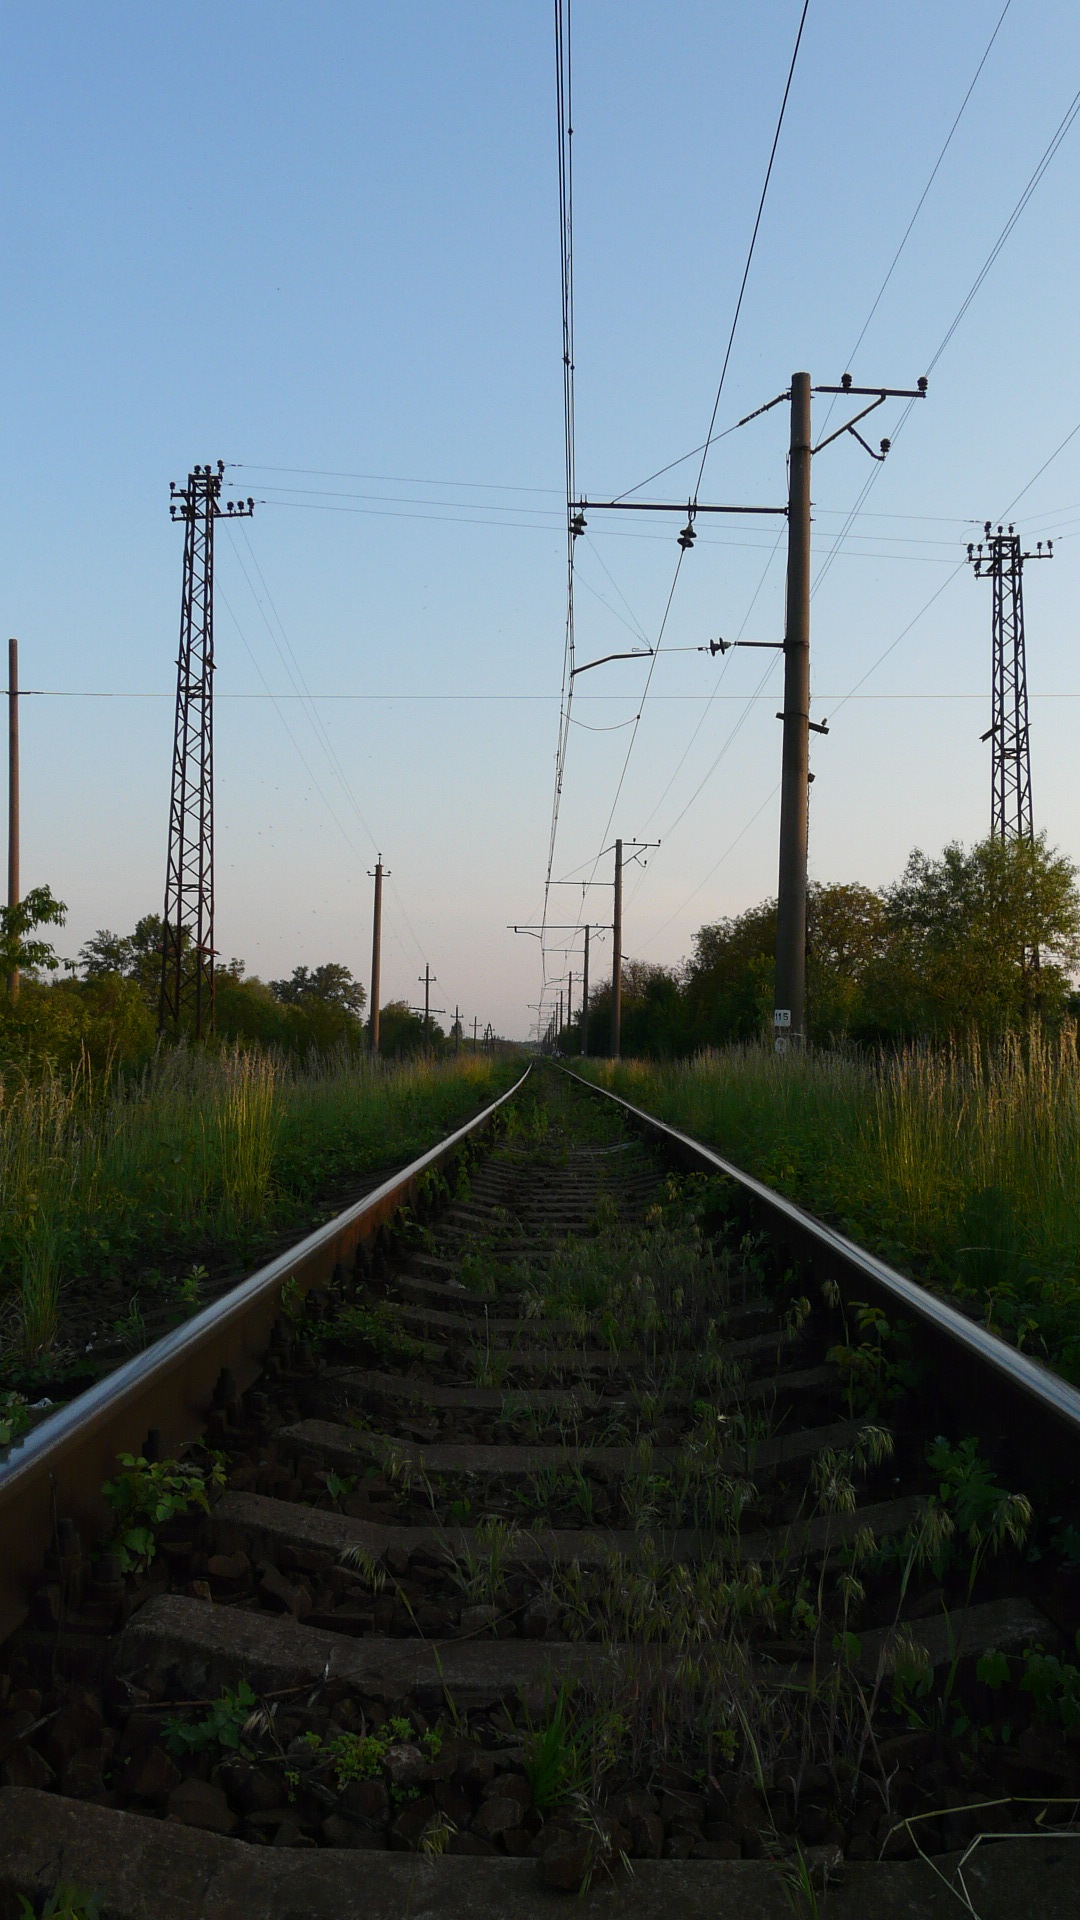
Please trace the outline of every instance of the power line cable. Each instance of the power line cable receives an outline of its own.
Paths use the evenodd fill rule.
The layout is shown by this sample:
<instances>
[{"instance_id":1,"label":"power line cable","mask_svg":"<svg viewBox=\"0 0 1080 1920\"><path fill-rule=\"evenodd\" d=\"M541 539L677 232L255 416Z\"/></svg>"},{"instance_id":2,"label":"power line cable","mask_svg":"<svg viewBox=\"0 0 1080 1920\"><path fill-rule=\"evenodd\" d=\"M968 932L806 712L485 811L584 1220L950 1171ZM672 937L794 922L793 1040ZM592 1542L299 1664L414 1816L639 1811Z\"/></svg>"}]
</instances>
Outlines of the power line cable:
<instances>
[{"instance_id":1,"label":"power line cable","mask_svg":"<svg viewBox=\"0 0 1080 1920\"><path fill-rule=\"evenodd\" d=\"M709 882L760 817L780 790L778 782L766 796L750 818L730 842L709 871L680 905L647 939L643 944L651 944L682 914L691 902Z\"/></svg>"},{"instance_id":2,"label":"power line cable","mask_svg":"<svg viewBox=\"0 0 1080 1920\"><path fill-rule=\"evenodd\" d=\"M278 717L315 789L354 857L361 862L363 858L320 783L289 724L263 672L261 664L218 578L215 582L215 592L224 605L277 713Z\"/></svg>"},{"instance_id":3,"label":"power line cable","mask_svg":"<svg viewBox=\"0 0 1080 1920\"><path fill-rule=\"evenodd\" d=\"M740 284L692 500L693 506L697 504L702 479L731 357L790 95L809 8L809 0L803 0L799 22ZM680 548L630 739L601 841L602 848L606 844L622 792L660 653L684 559L689 548L687 544L680 544ZM596 865L602 855L597 853Z\"/></svg>"},{"instance_id":4,"label":"power line cable","mask_svg":"<svg viewBox=\"0 0 1080 1920\"><path fill-rule=\"evenodd\" d=\"M927 366L927 377L931 374L943 355L1073 124L1080 109L1080 89L1078 89L1039 160ZM815 592L828 572L844 539L881 471L878 464L871 472L828 558L815 579ZM916 403L909 400L890 438L894 444L903 430Z\"/></svg>"},{"instance_id":5,"label":"power line cable","mask_svg":"<svg viewBox=\"0 0 1080 1920\"><path fill-rule=\"evenodd\" d=\"M376 852L381 855L381 848L361 809L304 679L303 672L284 626L254 549L247 542L249 554L277 623L288 658L276 636L234 541L233 545L238 563L273 644L313 727L317 738L345 795ZM363 859L330 803L282 713L228 601L226 605L258 672L315 787L354 855L362 863ZM428 959L398 890L387 874L387 887L422 961ZM404 956L404 951L392 920L384 924Z\"/></svg>"},{"instance_id":6,"label":"power line cable","mask_svg":"<svg viewBox=\"0 0 1080 1920\"><path fill-rule=\"evenodd\" d=\"M1068 133L1080 109L1080 89L1078 89L1018 200L927 367L927 375L931 373L945 351L957 329Z\"/></svg>"},{"instance_id":7,"label":"power line cable","mask_svg":"<svg viewBox=\"0 0 1080 1920\"><path fill-rule=\"evenodd\" d=\"M334 747L325 724L312 699L299 662L284 627L254 550L245 535L245 541L249 555L274 615L280 634L279 640L256 591L241 555L233 542L237 560L267 631L295 692L300 699L318 741L345 797L370 841L373 850L378 854L380 844L361 808Z\"/></svg>"},{"instance_id":8,"label":"power line cable","mask_svg":"<svg viewBox=\"0 0 1080 1920\"><path fill-rule=\"evenodd\" d=\"M1012 512L1017 503L1030 489L1080 431L1080 422L1078 422L1049 457L1003 511L1002 515L1003 519ZM1042 518L1046 520L1057 518L1059 514L1076 510L1072 508L1053 510Z\"/></svg>"},{"instance_id":9,"label":"power line cable","mask_svg":"<svg viewBox=\"0 0 1080 1920\"><path fill-rule=\"evenodd\" d=\"M697 504L702 479L730 360L761 223L808 12L809 0L804 0L798 28L748 251L721 370L720 377L692 500Z\"/></svg>"},{"instance_id":10,"label":"power line cable","mask_svg":"<svg viewBox=\"0 0 1080 1920\"><path fill-rule=\"evenodd\" d=\"M887 271L867 315L847 362L851 366L886 291L958 128L1013 0L1006 0L973 76Z\"/></svg>"},{"instance_id":11,"label":"power line cable","mask_svg":"<svg viewBox=\"0 0 1080 1920\"><path fill-rule=\"evenodd\" d=\"M722 692L723 682L731 662L730 651L723 660L718 683L707 698L705 707L684 750L664 789L647 819L643 831L647 832L677 778L703 727L714 702L723 698L736 698L741 696L725 696ZM736 635L736 641L741 639L770 571L783 538L785 529L781 526ZM749 696L751 702L760 696L756 693ZM662 841L668 837L666 833L661 836Z\"/></svg>"},{"instance_id":12,"label":"power line cable","mask_svg":"<svg viewBox=\"0 0 1080 1920\"><path fill-rule=\"evenodd\" d=\"M573 261L573 148L571 0L555 0L556 108L557 119L564 436L564 468L566 524L566 603L560 709L540 940L542 979L546 984L545 933L570 730L574 683L575 629L575 534L571 509L576 496L574 304Z\"/></svg>"},{"instance_id":13,"label":"power line cable","mask_svg":"<svg viewBox=\"0 0 1080 1920\"><path fill-rule=\"evenodd\" d=\"M535 487L509 483L479 482L464 482L455 479L390 475L342 470L307 469L288 466L263 465L249 462L228 462L230 468L255 473L271 472L284 474L295 473L305 477L354 479L385 484L428 485L452 487L468 491L520 492L538 495L558 495L558 489L549 487Z\"/></svg>"}]
</instances>

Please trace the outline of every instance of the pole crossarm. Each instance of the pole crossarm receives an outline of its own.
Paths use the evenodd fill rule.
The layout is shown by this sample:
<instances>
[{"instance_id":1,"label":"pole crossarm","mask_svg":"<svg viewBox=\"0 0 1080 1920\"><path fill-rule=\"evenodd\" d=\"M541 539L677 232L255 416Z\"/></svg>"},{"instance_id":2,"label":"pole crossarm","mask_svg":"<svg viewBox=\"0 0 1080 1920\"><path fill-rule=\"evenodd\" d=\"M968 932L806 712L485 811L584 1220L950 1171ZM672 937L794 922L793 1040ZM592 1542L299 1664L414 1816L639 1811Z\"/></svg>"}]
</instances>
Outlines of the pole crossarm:
<instances>
[{"instance_id":1,"label":"pole crossarm","mask_svg":"<svg viewBox=\"0 0 1080 1920\"><path fill-rule=\"evenodd\" d=\"M617 511L704 514L743 514L785 517L788 510L786 506L731 504L714 504L696 503L692 500L680 502L639 501L614 499L603 501L583 499L568 503L571 514L583 515L590 511Z\"/></svg>"},{"instance_id":2,"label":"pole crossarm","mask_svg":"<svg viewBox=\"0 0 1080 1920\"><path fill-rule=\"evenodd\" d=\"M915 389L892 389L875 386L863 387L853 386L849 380L842 381L840 385L817 385L812 388L813 394L848 395L855 397L874 397L875 405L888 398L920 399L927 397L928 381L921 377Z\"/></svg>"}]
</instances>

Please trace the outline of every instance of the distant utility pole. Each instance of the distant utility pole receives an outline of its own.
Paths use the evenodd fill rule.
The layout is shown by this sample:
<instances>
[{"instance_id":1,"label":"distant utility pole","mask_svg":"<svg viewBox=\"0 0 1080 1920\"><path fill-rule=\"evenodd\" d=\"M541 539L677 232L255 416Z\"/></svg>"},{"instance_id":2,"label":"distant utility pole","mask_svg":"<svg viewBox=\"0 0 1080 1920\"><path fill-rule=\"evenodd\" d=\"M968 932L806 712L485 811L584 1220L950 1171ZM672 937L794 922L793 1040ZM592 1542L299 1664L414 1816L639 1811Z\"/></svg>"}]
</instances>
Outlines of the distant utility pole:
<instances>
[{"instance_id":1,"label":"distant utility pole","mask_svg":"<svg viewBox=\"0 0 1080 1920\"><path fill-rule=\"evenodd\" d=\"M572 1026L572 1004L573 972L571 969L568 973L566 1023L568 1032Z\"/></svg>"},{"instance_id":2,"label":"distant utility pole","mask_svg":"<svg viewBox=\"0 0 1080 1920\"><path fill-rule=\"evenodd\" d=\"M18 642L16 638L9 638L8 652L9 662L8 710L9 770L8 843L8 869L7 902L9 908L15 908L20 902L20 794ZM10 1000L15 1005L19 996L20 977L18 968L13 968L8 977Z\"/></svg>"},{"instance_id":3,"label":"distant utility pole","mask_svg":"<svg viewBox=\"0 0 1080 1920\"><path fill-rule=\"evenodd\" d=\"M608 923L574 923L537 923L510 923L508 929L519 934L528 934L543 940L546 935L560 932L574 934L580 931L584 932L584 956L581 1010L581 1054L588 1054L589 947L590 943L590 931L604 932L608 931ZM640 851L660 843L629 842L625 845ZM537 1029L538 1044L542 1045L542 1018L538 1017ZM588 882L589 885L611 886L612 882ZM549 1026L549 1032L555 1017L553 1012ZM538 1016L542 1015L542 1006L537 1008ZM621 841L616 844L620 849L625 844ZM570 883L552 882L553 885ZM567 1013L567 1024L571 1016Z\"/></svg>"},{"instance_id":4,"label":"distant utility pole","mask_svg":"<svg viewBox=\"0 0 1080 1920\"><path fill-rule=\"evenodd\" d=\"M369 869L369 877L374 878L374 889L370 1016L369 1027L371 1053L379 1053L380 1035L382 898L383 879L386 872L380 858L373 873Z\"/></svg>"},{"instance_id":5,"label":"distant utility pole","mask_svg":"<svg viewBox=\"0 0 1080 1920\"><path fill-rule=\"evenodd\" d=\"M159 1030L179 1033L188 1017L196 1039L212 1024L214 987L213 731L213 599L214 525L224 511L230 519L252 516L254 501L220 503L224 462L194 467L183 490L170 485L170 515L185 526L182 597L159 1006Z\"/></svg>"},{"instance_id":6,"label":"distant utility pole","mask_svg":"<svg viewBox=\"0 0 1080 1920\"><path fill-rule=\"evenodd\" d=\"M431 1012L430 999L430 987L435 981L435 977L430 975L430 966L426 962L424 976L419 977L425 988L424 1017L425 1047L430 1047L430 1016Z\"/></svg>"},{"instance_id":7,"label":"distant utility pole","mask_svg":"<svg viewBox=\"0 0 1080 1920\"><path fill-rule=\"evenodd\" d=\"M614 847L615 862L614 877L611 1036L611 1058L620 1059L621 1035L623 900L622 883L624 842L617 838ZM624 844L631 850L631 857L636 858L638 853L660 844L631 841Z\"/></svg>"},{"instance_id":8,"label":"distant utility pole","mask_svg":"<svg viewBox=\"0 0 1080 1920\"><path fill-rule=\"evenodd\" d=\"M622 952L622 882L623 842L617 837L615 844L612 975L610 1052L613 1059L619 1059L621 1046Z\"/></svg>"},{"instance_id":9,"label":"distant utility pole","mask_svg":"<svg viewBox=\"0 0 1080 1920\"><path fill-rule=\"evenodd\" d=\"M584 930L584 945L582 987L580 1049L582 1057L586 1057L588 1053L589 995L589 961L590 929L587 923Z\"/></svg>"},{"instance_id":10,"label":"distant utility pole","mask_svg":"<svg viewBox=\"0 0 1080 1920\"><path fill-rule=\"evenodd\" d=\"M454 1039L454 1051L456 1055L460 1050L461 1030L460 1009L456 1004L455 1011L453 1035Z\"/></svg>"},{"instance_id":11,"label":"distant utility pole","mask_svg":"<svg viewBox=\"0 0 1080 1920\"><path fill-rule=\"evenodd\" d=\"M473 1052L476 1053L478 1049L478 1017L474 1016L473 1021Z\"/></svg>"},{"instance_id":12,"label":"distant utility pole","mask_svg":"<svg viewBox=\"0 0 1080 1920\"><path fill-rule=\"evenodd\" d=\"M992 789L991 834L993 838L1034 840L1023 597L1023 567L1027 561L1053 558L1053 541L1037 542L1035 551L1024 551L1012 525L992 531L990 522L984 523L985 542L968 543L967 555L977 578L990 578L992 585L992 725L980 738L992 740Z\"/></svg>"}]
</instances>

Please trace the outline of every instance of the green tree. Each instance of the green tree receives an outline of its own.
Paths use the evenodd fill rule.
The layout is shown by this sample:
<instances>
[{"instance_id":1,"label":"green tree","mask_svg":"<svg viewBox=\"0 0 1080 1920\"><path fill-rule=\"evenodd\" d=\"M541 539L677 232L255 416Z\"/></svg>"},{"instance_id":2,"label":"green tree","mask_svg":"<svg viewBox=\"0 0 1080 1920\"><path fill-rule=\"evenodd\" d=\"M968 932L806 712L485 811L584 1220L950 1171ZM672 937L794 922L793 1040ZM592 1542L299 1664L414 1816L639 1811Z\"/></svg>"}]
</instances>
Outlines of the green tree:
<instances>
[{"instance_id":1,"label":"green tree","mask_svg":"<svg viewBox=\"0 0 1080 1920\"><path fill-rule=\"evenodd\" d=\"M43 968L55 972L60 964L51 943L30 937L40 925L65 925L67 909L65 903L56 900L47 886L32 889L14 906L0 907L0 978L7 979L15 970Z\"/></svg>"},{"instance_id":2,"label":"green tree","mask_svg":"<svg viewBox=\"0 0 1080 1920\"><path fill-rule=\"evenodd\" d=\"M807 996L809 1029L813 1040L835 1040L856 1030L862 1020L867 982L888 948L889 933L885 903L880 893L859 884L812 885L808 897L807 948Z\"/></svg>"},{"instance_id":3,"label":"green tree","mask_svg":"<svg viewBox=\"0 0 1080 1920\"><path fill-rule=\"evenodd\" d=\"M161 914L149 914L139 919L132 934L120 936L106 929L99 929L80 949L78 958L86 980L99 979L112 974L137 982L149 1005L156 1011L160 991L163 924ZM185 927L181 935L184 948L190 946L190 935Z\"/></svg>"},{"instance_id":4,"label":"green tree","mask_svg":"<svg viewBox=\"0 0 1080 1920\"><path fill-rule=\"evenodd\" d=\"M1066 1007L1071 975L1080 960L1080 900L1074 863L1046 846L1045 834L1035 841L986 839L968 850L952 842L936 860L915 849L900 879L882 892L887 937L881 956L867 972L863 1022L878 1033L941 1034L975 1030L989 1035L1020 1026L1037 1011L1053 1017Z\"/></svg>"},{"instance_id":5,"label":"green tree","mask_svg":"<svg viewBox=\"0 0 1080 1920\"><path fill-rule=\"evenodd\" d=\"M690 1046L720 1045L733 1041L756 1038L770 1028L775 967L776 901L768 900L742 914L701 928L695 937L694 952L686 968L684 988Z\"/></svg>"},{"instance_id":6,"label":"green tree","mask_svg":"<svg viewBox=\"0 0 1080 1920\"><path fill-rule=\"evenodd\" d=\"M659 964L636 960L624 960L622 970L620 1051L628 1056L667 1057L686 1049L684 1006L678 973ZM603 1056L610 1048L611 990L609 982L590 993L589 1037L590 1053ZM578 1051L580 1044L580 1017L562 1031L561 1047L570 1054Z\"/></svg>"},{"instance_id":7,"label":"green tree","mask_svg":"<svg viewBox=\"0 0 1080 1920\"><path fill-rule=\"evenodd\" d=\"M402 1057L423 1054L426 1044L425 1025L422 1015L416 1015L405 1001L393 1001L380 1008L380 1053L387 1057ZM445 1037L434 1019L431 1023L431 1043L433 1050L441 1051Z\"/></svg>"},{"instance_id":8,"label":"green tree","mask_svg":"<svg viewBox=\"0 0 1080 1920\"><path fill-rule=\"evenodd\" d=\"M339 963L327 963L311 970L304 966L297 966L288 980L270 981L270 988L275 997L286 1004L296 1005L315 1000L357 1016L361 1014L367 998L362 984L355 980L348 968Z\"/></svg>"}]
</instances>

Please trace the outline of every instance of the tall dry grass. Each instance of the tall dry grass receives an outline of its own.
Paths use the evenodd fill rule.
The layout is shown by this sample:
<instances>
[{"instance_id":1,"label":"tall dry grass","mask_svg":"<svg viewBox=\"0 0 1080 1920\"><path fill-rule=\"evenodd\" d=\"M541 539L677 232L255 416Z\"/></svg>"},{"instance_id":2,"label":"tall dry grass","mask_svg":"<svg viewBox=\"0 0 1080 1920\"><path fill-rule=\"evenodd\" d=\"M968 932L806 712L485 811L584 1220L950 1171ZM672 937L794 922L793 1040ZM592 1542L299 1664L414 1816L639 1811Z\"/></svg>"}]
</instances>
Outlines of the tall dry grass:
<instances>
[{"instance_id":1,"label":"tall dry grass","mask_svg":"<svg viewBox=\"0 0 1080 1920\"><path fill-rule=\"evenodd\" d=\"M272 1231L301 1218L315 1194L411 1158L472 1111L516 1069L508 1061L464 1055L444 1062L383 1062L343 1051L301 1063L258 1049L236 1047L216 1053L163 1048L142 1072L127 1079L48 1071L34 1081L0 1082L0 1362L26 1365L49 1351L61 1327L63 1282L162 1267L185 1258L251 1257Z\"/></svg>"},{"instance_id":2,"label":"tall dry grass","mask_svg":"<svg viewBox=\"0 0 1080 1920\"><path fill-rule=\"evenodd\" d=\"M973 1040L944 1047L921 1045L874 1058L842 1053L777 1054L763 1046L740 1046L672 1064L594 1062L589 1069L602 1083L713 1144L727 1156L908 1269L980 1302L988 1320L1041 1350L1070 1375L1080 1377L1080 1070L1076 1028L1070 1025L1050 1034L1036 1028L990 1045Z\"/></svg>"}]
</instances>

